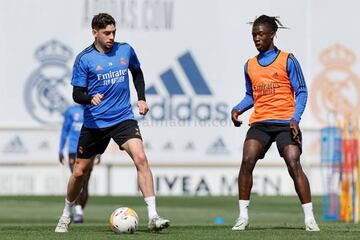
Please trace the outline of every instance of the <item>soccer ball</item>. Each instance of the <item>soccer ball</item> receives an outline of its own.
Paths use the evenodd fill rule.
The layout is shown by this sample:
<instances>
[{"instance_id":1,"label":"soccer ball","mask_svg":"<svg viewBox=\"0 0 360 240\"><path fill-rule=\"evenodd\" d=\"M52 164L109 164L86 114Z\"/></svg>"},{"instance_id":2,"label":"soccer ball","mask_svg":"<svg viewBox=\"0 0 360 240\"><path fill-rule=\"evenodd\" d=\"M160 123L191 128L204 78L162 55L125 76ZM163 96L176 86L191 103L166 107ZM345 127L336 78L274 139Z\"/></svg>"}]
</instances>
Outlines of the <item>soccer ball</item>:
<instances>
[{"instance_id":1,"label":"soccer ball","mask_svg":"<svg viewBox=\"0 0 360 240\"><path fill-rule=\"evenodd\" d=\"M115 210L114 211L111 215L109 219L109 221L111 228L115 233L119 234L126 233L133 234L138 228L139 222L139 218L137 214L133 209L126 207L122 207Z\"/></svg>"}]
</instances>

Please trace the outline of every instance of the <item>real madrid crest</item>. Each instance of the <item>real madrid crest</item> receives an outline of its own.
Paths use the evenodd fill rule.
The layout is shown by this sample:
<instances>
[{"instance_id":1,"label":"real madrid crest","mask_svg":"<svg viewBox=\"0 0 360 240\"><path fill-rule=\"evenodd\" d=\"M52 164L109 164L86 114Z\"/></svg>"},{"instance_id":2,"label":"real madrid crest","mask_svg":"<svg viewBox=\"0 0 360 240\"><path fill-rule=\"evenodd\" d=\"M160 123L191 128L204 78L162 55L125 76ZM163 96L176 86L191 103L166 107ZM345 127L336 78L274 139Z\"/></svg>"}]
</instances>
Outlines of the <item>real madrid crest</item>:
<instances>
[{"instance_id":1,"label":"real madrid crest","mask_svg":"<svg viewBox=\"0 0 360 240\"><path fill-rule=\"evenodd\" d=\"M61 122L63 113L70 104L66 98L66 92L70 92L70 80L71 74L69 69L65 63L72 57L72 50L56 40L52 40L39 47L35 52L35 57L41 62L41 66L32 73L28 79L24 91L24 98L26 107L32 117L42 123L48 124Z\"/></svg>"},{"instance_id":2,"label":"real madrid crest","mask_svg":"<svg viewBox=\"0 0 360 240\"><path fill-rule=\"evenodd\" d=\"M329 124L335 119L329 120L334 117L338 119L343 117L355 119L360 115L360 78L354 73L353 73L350 67L356 60L355 54L350 50L339 44L335 44L335 45L323 51L320 56L320 61L325 65L325 69L315 78L311 87L311 104L312 112L319 121L324 124ZM337 124L333 122L332 124Z\"/></svg>"}]
</instances>

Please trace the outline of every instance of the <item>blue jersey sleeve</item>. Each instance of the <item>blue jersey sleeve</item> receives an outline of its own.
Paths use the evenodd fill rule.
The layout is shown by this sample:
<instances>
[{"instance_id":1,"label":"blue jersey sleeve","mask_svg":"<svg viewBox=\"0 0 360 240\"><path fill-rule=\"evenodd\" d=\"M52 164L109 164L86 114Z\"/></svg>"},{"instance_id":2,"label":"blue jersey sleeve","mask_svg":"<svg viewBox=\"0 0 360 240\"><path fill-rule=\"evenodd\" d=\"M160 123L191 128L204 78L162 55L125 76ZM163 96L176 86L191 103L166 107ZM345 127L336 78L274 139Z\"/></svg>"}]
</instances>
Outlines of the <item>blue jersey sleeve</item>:
<instances>
[{"instance_id":1,"label":"blue jersey sleeve","mask_svg":"<svg viewBox=\"0 0 360 240\"><path fill-rule=\"evenodd\" d=\"M299 123L302 115L306 106L307 99L308 95L307 87L304 78L300 65L296 58L291 54L290 54L288 59L287 66L287 72L293 89L295 94L295 111L293 116L292 119Z\"/></svg>"},{"instance_id":2,"label":"blue jersey sleeve","mask_svg":"<svg viewBox=\"0 0 360 240\"><path fill-rule=\"evenodd\" d=\"M252 87L251 81L247 71L247 62L244 67L245 81L246 93L244 98L234 107L233 106L233 110L238 110L242 113L253 107L254 103Z\"/></svg>"},{"instance_id":3,"label":"blue jersey sleeve","mask_svg":"<svg viewBox=\"0 0 360 240\"><path fill-rule=\"evenodd\" d=\"M130 46L130 50L129 65L129 69L131 70L140 68L140 63L138 59L134 49Z\"/></svg>"},{"instance_id":4,"label":"blue jersey sleeve","mask_svg":"<svg viewBox=\"0 0 360 240\"><path fill-rule=\"evenodd\" d=\"M64 120L61 132L61 134L59 146L59 154L63 154L63 153L67 139L68 138L72 123L72 118L70 113L69 110L67 110L64 115Z\"/></svg>"},{"instance_id":5,"label":"blue jersey sleeve","mask_svg":"<svg viewBox=\"0 0 360 240\"><path fill-rule=\"evenodd\" d=\"M75 61L73 68L73 73L71 83L73 86L82 87L87 87L87 66L83 57L79 56L78 56Z\"/></svg>"}]
</instances>

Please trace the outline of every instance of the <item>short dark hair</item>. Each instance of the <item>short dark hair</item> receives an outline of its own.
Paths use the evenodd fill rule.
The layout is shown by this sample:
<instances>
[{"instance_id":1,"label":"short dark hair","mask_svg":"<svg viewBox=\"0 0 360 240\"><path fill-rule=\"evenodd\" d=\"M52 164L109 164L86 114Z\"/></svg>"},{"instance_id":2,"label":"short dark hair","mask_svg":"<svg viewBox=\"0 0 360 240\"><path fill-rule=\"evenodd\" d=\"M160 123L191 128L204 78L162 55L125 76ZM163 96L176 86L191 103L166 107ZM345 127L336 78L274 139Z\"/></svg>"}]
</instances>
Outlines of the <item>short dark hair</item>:
<instances>
[{"instance_id":1,"label":"short dark hair","mask_svg":"<svg viewBox=\"0 0 360 240\"><path fill-rule=\"evenodd\" d=\"M254 23L253 21L253 26L260 25L266 25L270 27L270 28L273 32L277 32L278 28L285 28L279 20L279 17L275 17L264 15L262 15L255 19Z\"/></svg>"},{"instance_id":2,"label":"short dark hair","mask_svg":"<svg viewBox=\"0 0 360 240\"><path fill-rule=\"evenodd\" d=\"M107 25L116 25L115 19L110 15L106 13L99 13L93 17L91 25L92 29L96 29L97 30L106 28Z\"/></svg>"}]
</instances>

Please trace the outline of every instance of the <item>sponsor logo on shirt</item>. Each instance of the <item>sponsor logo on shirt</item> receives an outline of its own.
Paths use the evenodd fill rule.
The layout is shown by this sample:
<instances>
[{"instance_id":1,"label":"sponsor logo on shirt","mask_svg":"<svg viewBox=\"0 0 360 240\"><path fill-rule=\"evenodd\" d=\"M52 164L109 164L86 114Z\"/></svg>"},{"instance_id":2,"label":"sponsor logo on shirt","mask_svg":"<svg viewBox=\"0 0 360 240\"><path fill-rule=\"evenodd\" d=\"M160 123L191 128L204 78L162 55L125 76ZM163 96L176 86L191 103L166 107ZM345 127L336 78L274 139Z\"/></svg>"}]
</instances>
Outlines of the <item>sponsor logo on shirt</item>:
<instances>
[{"instance_id":1,"label":"sponsor logo on shirt","mask_svg":"<svg viewBox=\"0 0 360 240\"><path fill-rule=\"evenodd\" d=\"M104 86L112 85L117 83L124 82L125 78L126 77L128 73L128 69L121 69L113 71L110 70L109 72L101 74L97 74L97 80L102 81Z\"/></svg>"},{"instance_id":2,"label":"sponsor logo on shirt","mask_svg":"<svg viewBox=\"0 0 360 240\"><path fill-rule=\"evenodd\" d=\"M267 82L263 82L260 84L254 85L253 90L255 95L256 94L258 96L270 95L274 95L276 93L276 89L279 88L279 84L275 82L269 81L265 81Z\"/></svg>"}]
</instances>

